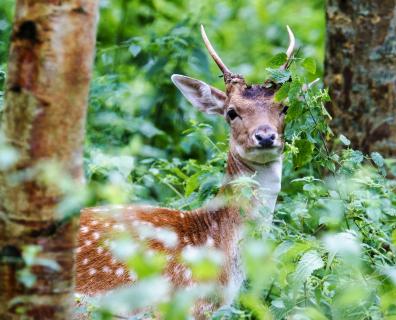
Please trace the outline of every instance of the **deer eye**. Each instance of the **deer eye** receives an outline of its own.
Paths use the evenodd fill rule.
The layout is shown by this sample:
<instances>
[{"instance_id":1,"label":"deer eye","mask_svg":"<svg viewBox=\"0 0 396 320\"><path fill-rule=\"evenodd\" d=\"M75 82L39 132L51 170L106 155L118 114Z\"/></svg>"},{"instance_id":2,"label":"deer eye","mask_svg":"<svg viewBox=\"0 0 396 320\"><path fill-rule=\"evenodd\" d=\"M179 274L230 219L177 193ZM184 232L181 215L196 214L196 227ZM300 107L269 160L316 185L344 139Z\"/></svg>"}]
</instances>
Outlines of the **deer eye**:
<instances>
[{"instance_id":1,"label":"deer eye","mask_svg":"<svg viewBox=\"0 0 396 320\"><path fill-rule=\"evenodd\" d=\"M227 112L227 116L232 120L233 120L237 117L239 116L235 110L233 109L229 109Z\"/></svg>"},{"instance_id":2,"label":"deer eye","mask_svg":"<svg viewBox=\"0 0 396 320\"><path fill-rule=\"evenodd\" d=\"M288 109L288 106L284 106L280 114L286 114Z\"/></svg>"}]
</instances>

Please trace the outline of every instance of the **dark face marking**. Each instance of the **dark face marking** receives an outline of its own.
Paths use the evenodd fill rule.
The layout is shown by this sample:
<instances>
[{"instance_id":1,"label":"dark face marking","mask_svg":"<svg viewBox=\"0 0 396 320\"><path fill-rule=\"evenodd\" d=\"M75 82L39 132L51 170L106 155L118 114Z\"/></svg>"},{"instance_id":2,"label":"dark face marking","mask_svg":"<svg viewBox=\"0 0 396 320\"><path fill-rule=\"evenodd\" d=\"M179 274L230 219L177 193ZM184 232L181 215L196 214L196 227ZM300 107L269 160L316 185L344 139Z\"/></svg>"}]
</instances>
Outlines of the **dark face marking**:
<instances>
[{"instance_id":1,"label":"dark face marking","mask_svg":"<svg viewBox=\"0 0 396 320\"><path fill-rule=\"evenodd\" d=\"M244 98L253 99L257 99L261 97L269 97L274 95L276 91L276 88L272 86L270 87L266 87L263 85L250 85L252 86L248 86L242 91L242 95Z\"/></svg>"}]
</instances>

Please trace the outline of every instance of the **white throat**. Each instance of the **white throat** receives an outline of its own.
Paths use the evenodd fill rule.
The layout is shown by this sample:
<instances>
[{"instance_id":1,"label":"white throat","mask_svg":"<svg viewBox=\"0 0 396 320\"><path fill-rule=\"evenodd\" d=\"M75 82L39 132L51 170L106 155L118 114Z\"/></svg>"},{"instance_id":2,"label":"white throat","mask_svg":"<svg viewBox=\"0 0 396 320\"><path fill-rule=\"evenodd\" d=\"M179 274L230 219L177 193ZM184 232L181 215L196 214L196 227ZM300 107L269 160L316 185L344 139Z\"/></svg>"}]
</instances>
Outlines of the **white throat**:
<instances>
[{"instance_id":1,"label":"white throat","mask_svg":"<svg viewBox=\"0 0 396 320\"><path fill-rule=\"evenodd\" d=\"M267 233L271 227L273 214L275 207L278 194L281 188L282 164L282 157L280 154L277 159L266 164L250 164L245 163L245 168L249 168L255 170L254 179L259 183L258 190L257 199L252 200L254 203L249 214L249 218L256 220L260 225L261 232ZM230 278L225 288L225 305L230 305L238 292L245 278L240 258L239 247L240 242L243 238L243 229L236 230L236 236L234 240L233 251L229 254L231 255L230 262L231 260L230 271L231 273Z\"/></svg>"},{"instance_id":2,"label":"white throat","mask_svg":"<svg viewBox=\"0 0 396 320\"><path fill-rule=\"evenodd\" d=\"M271 214L273 213L275 208L277 197L281 189L282 167L282 158L280 155L276 160L264 165L252 165L256 171L254 178L259 183L260 187L260 196L259 203L262 198L262 203L257 204L267 207Z\"/></svg>"}]
</instances>

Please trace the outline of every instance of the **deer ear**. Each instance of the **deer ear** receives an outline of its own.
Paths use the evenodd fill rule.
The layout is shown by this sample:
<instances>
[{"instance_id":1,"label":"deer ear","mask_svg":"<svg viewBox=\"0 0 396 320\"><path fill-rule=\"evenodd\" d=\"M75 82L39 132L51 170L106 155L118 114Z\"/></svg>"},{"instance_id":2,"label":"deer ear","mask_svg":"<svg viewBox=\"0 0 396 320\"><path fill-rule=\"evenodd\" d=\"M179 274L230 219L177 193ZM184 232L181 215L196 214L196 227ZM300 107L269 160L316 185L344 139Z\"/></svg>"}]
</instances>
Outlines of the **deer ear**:
<instances>
[{"instance_id":1,"label":"deer ear","mask_svg":"<svg viewBox=\"0 0 396 320\"><path fill-rule=\"evenodd\" d=\"M224 114L224 107L226 99L226 94L220 90L210 86L204 82L182 75L174 74L171 78L173 82L176 86L187 99L195 106L200 110L209 114Z\"/></svg>"}]
</instances>

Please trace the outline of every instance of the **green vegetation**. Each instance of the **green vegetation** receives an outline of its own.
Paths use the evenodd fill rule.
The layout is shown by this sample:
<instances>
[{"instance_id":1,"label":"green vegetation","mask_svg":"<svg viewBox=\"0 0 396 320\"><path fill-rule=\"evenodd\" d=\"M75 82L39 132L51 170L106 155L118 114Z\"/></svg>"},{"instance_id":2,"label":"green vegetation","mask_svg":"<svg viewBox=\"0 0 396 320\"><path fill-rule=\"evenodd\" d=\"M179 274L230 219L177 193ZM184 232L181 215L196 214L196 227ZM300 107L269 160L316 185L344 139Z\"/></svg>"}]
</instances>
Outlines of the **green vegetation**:
<instances>
[{"instance_id":1,"label":"green vegetation","mask_svg":"<svg viewBox=\"0 0 396 320\"><path fill-rule=\"evenodd\" d=\"M346 136L334 137L328 125L329 116L324 106L329 97L320 84L306 91L301 90L303 85L323 74L324 13L322 0L292 1L258 1L122 0L102 0L95 72L90 96L85 151L85 163L88 188L84 198L65 182L65 188L70 191L60 212L73 212L83 204L146 202L183 209L197 208L216 193L221 184L228 142L226 122L215 116L203 116L184 100L170 81L170 74L180 73L204 80L221 89L223 85L215 65L208 58L199 34L199 24L204 23L215 47L233 70L245 74L250 82L258 83L270 77L282 83L289 77L272 71L287 45L286 23L290 25L298 39L300 48L290 69L293 81L284 83L277 95L278 100L289 99L285 136L286 144L282 189L271 229L263 230L252 224L246 225L242 254L248 279L233 306L223 308L212 315L213 319L396 319L396 208L395 181L386 178L388 173L396 174L395 162L376 153L366 155L349 147L350 142ZM194 290L170 293L159 275L164 263L163 256L152 257L141 247L126 258L142 280L132 289L114 294L92 315L96 319L112 319L107 309L156 305L165 319L184 319L199 291L212 289L206 280ZM3 0L0 9L0 86L4 84L7 56L7 42L10 32L12 0ZM212 279L216 274L216 252L196 252L193 257L184 257L202 280ZM16 157L0 137L0 171ZM120 252L131 243L129 239L121 239L117 248ZM329 140L335 141L336 152L329 151L326 145ZM23 281L33 281L27 269ZM250 187L249 181L244 181L247 191ZM0 113L2 104L2 94L0 90Z\"/></svg>"}]
</instances>

